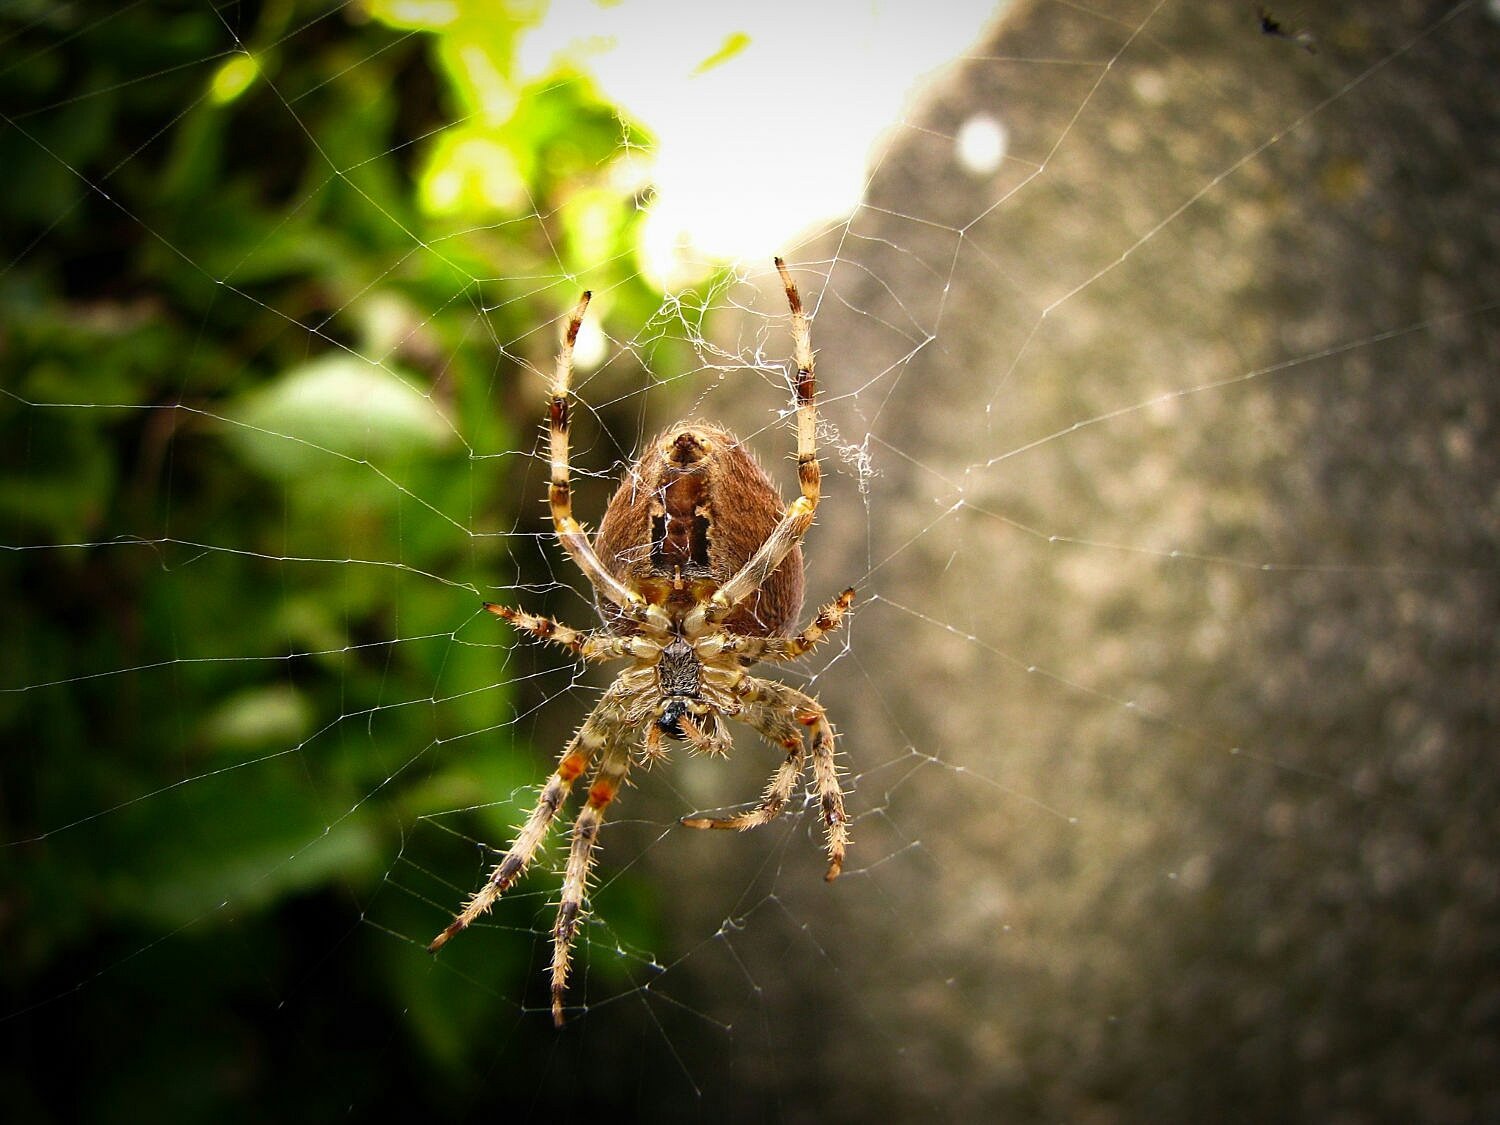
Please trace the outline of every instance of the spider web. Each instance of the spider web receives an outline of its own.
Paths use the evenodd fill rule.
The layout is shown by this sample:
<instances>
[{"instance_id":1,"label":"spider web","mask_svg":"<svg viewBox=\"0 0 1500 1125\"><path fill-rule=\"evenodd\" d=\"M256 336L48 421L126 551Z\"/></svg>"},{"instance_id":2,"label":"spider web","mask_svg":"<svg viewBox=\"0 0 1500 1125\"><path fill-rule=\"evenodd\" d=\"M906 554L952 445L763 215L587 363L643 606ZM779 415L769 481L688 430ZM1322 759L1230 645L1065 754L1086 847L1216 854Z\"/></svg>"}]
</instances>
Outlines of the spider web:
<instances>
[{"instance_id":1,"label":"spider web","mask_svg":"<svg viewBox=\"0 0 1500 1125\"><path fill-rule=\"evenodd\" d=\"M211 29L128 72L1 105L6 151L53 196L5 241L5 540L13 631L4 648L5 767L8 1101L20 1116L199 1116L235 1103L313 1114L616 1108L658 1117L1312 1118L1466 1120L1495 1115L1500 907L1495 770L1500 315L1495 8L1482 3L1216 6L1161 0L964 13L973 43L919 88L871 152L858 205L712 275L688 251L689 285L612 243L575 379L575 509L594 526L617 479L659 427L685 415L717 419L747 439L785 490L793 487L788 317L768 256L787 256L811 313L821 390L824 499L807 545L809 614L848 584L860 591L852 621L811 658L766 672L819 696L837 727L854 839L843 878L825 886L815 801L750 834L690 832L677 819L754 800L776 758L742 727L728 762L688 755L634 775L608 817L562 1033L549 1026L546 987L563 831L490 917L431 959L424 948L483 878L607 677L514 637L479 607L485 599L592 625L591 594L549 534L541 411L559 320L587 283L572 211L539 195L437 228L401 201L448 129L490 111L445 105L426 32L342 4L295 13L267 37L259 10L182 6ZM189 205L195 147L177 139L242 87L315 172L203 215ZM7 12L12 75L131 26L130 12ZM843 124L832 107L888 80L878 67L821 91L810 24L792 149L810 160ZM85 163L55 137L84 138L122 90L147 106L108 163ZM37 268L81 228L98 247L51 281L79 297L61 328L41 309ZM392 73L406 106L359 147L325 105L355 106ZM178 290L108 275L128 239L175 266ZM330 41L319 83L298 83L267 60ZM715 177L799 182L743 149ZM576 124L650 150L623 115ZM276 220L238 242L232 213L255 203ZM349 244L332 242L330 208L358 215Z\"/></svg>"}]
</instances>

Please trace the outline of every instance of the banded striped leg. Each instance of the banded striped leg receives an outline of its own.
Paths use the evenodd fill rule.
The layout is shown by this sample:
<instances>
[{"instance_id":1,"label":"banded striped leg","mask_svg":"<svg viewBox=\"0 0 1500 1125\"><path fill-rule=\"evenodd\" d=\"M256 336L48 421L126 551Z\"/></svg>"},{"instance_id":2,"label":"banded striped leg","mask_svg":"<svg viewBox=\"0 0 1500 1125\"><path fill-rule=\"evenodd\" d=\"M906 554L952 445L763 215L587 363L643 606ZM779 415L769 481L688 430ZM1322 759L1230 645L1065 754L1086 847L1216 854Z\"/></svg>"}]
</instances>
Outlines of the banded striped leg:
<instances>
[{"instance_id":1,"label":"banded striped leg","mask_svg":"<svg viewBox=\"0 0 1500 1125\"><path fill-rule=\"evenodd\" d=\"M601 632L583 632L551 618L496 604L485 602L484 610L507 621L518 630L568 649L581 659L593 661L615 659L630 656L644 657L655 651L654 646L638 637L623 637Z\"/></svg>"},{"instance_id":2,"label":"banded striped leg","mask_svg":"<svg viewBox=\"0 0 1500 1125\"><path fill-rule=\"evenodd\" d=\"M641 595L631 590L608 572L594 551L587 535L572 513L569 467L569 391L573 367L574 345L592 293L585 291L569 320L557 360L548 413L550 465L549 500L555 531L561 543L596 589L635 621L649 621L665 631L670 623L661 607L648 606Z\"/></svg>"},{"instance_id":3,"label":"banded striped leg","mask_svg":"<svg viewBox=\"0 0 1500 1125\"><path fill-rule=\"evenodd\" d=\"M746 676L742 697L745 707L741 715L782 745L788 745L789 756L772 780L760 805L743 816L753 819L749 823L739 824L736 818L700 818L682 822L694 828L751 827L770 820L790 796L800 769L800 759L794 764L790 746L784 741L794 722L810 729L813 773L825 829L830 864L824 879L831 882L841 873L848 842L848 823L834 757L835 734L822 706L811 697L784 684ZM773 718L757 723L754 718L768 714Z\"/></svg>"},{"instance_id":4,"label":"banded striped leg","mask_svg":"<svg viewBox=\"0 0 1500 1125\"><path fill-rule=\"evenodd\" d=\"M808 324L796 286L783 260L779 257L774 260L790 306L794 357L798 369L795 384L797 408L797 463L801 494L787 508L781 520L755 554L714 595L704 613L704 620L716 623L728 617L736 605L760 588L805 535L812 522L820 497L821 478L816 449L816 378Z\"/></svg>"},{"instance_id":5,"label":"banded striped leg","mask_svg":"<svg viewBox=\"0 0 1500 1125\"><path fill-rule=\"evenodd\" d=\"M616 738L609 746L591 784L587 801L574 824L571 846L554 933L554 948L551 969L552 1014L556 1027L564 1024L563 1003L569 969L571 950L576 934L604 812L615 796L628 770L630 760L628 748L622 738Z\"/></svg>"},{"instance_id":6,"label":"banded striped leg","mask_svg":"<svg viewBox=\"0 0 1500 1125\"><path fill-rule=\"evenodd\" d=\"M830 864L824 879L832 882L841 872L848 840L848 825L835 760L835 733L822 706L813 698L784 684L747 676L747 690L742 697L748 703L763 703L808 728L811 735L811 753L814 781L820 800L820 812L824 825Z\"/></svg>"},{"instance_id":7,"label":"banded striped leg","mask_svg":"<svg viewBox=\"0 0 1500 1125\"><path fill-rule=\"evenodd\" d=\"M599 716L614 700L607 696L588 716L565 750L556 769L543 787L538 802L509 850L492 871L485 885L473 895L452 923L429 944L428 953L436 953L456 934L467 928L478 916L490 910L496 900L522 875L534 856L577 777L584 771L599 750L613 734L613 725Z\"/></svg>"},{"instance_id":8,"label":"banded striped leg","mask_svg":"<svg viewBox=\"0 0 1500 1125\"><path fill-rule=\"evenodd\" d=\"M840 626L855 596L855 590L850 588L843 591L836 599L822 607L812 622L794 637L752 637L732 636L724 651L736 654L748 661L766 660L781 661L794 659L812 650Z\"/></svg>"},{"instance_id":9,"label":"banded striped leg","mask_svg":"<svg viewBox=\"0 0 1500 1125\"><path fill-rule=\"evenodd\" d=\"M769 823L780 814L793 793L806 761L805 746L801 732L786 712L762 703L746 705L737 718L753 727L769 741L787 751L785 759L772 776L760 801L754 808L733 816L684 818L680 821L684 826L696 829L715 829L746 830Z\"/></svg>"}]
</instances>

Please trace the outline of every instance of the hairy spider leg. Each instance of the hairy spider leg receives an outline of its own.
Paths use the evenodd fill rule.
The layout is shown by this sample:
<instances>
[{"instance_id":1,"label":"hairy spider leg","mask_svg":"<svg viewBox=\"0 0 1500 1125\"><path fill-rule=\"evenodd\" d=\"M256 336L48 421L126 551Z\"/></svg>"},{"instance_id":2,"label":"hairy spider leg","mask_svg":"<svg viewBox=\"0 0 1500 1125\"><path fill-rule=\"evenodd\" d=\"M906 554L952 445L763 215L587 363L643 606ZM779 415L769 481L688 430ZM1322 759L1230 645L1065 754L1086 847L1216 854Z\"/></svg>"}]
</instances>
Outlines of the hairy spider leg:
<instances>
[{"instance_id":1,"label":"hairy spider leg","mask_svg":"<svg viewBox=\"0 0 1500 1125\"><path fill-rule=\"evenodd\" d=\"M830 882L841 874L848 840L848 824L834 756L836 736L823 707L811 697L785 684L747 676L741 696L746 703L766 703L774 710L790 716L809 729L811 736L811 753L814 781L818 793L830 864L824 879Z\"/></svg>"},{"instance_id":2,"label":"hairy spider leg","mask_svg":"<svg viewBox=\"0 0 1500 1125\"><path fill-rule=\"evenodd\" d=\"M790 716L811 730L814 779L819 795L830 861L824 880L831 881L841 873L848 841L847 820L834 757L835 735L822 706L803 693L780 683L745 677L750 690L745 694L746 706L737 718L751 725L771 741L788 749L787 757L774 774L759 804L747 812L727 817L683 818L682 825L697 829L748 829L768 823L780 814L793 791L805 763L804 743Z\"/></svg>"},{"instance_id":3,"label":"hairy spider leg","mask_svg":"<svg viewBox=\"0 0 1500 1125\"><path fill-rule=\"evenodd\" d=\"M754 555L715 592L709 605L702 611L704 620L716 623L727 618L737 605L759 589L772 575L795 546L801 542L812 522L820 497L820 471L816 449L816 380L809 327L797 288L783 260L779 257L774 260L790 306L794 357L797 368L795 391L797 406L797 459L800 494L786 509L781 520Z\"/></svg>"},{"instance_id":4,"label":"hairy spider leg","mask_svg":"<svg viewBox=\"0 0 1500 1125\"><path fill-rule=\"evenodd\" d=\"M825 827L830 863L824 877L829 883L841 874L848 841L848 819L846 814L834 756L834 732L822 707L804 696L808 704L815 709L802 720L813 729L812 761L815 783L818 790Z\"/></svg>"},{"instance_id":5,"label":"hairy spider leg","mask_svg":"<svg viewBox=\"0 0 1500 1125\"><path fill-rule=\"evenodd\" d=\"M614 798L629 768L630 756L624 738L616 737L610 744L594 776L586 802L573 827L571 845L554 932L554 947L551 968L551 1005L554 1024L560 1028L564 1022L564 999L572 949L595 855L598 836L605 810Z\"/></svg>"},{"instance_id":6,"label":"hairy spider leg","mask_svg":"<svg viewBox=\"0 0 1500 1125\"><path fill-rule=\"evenodd\" d=\"M745 706L736 718L751 726L770 742L786 750L786 758L773 774L759 803L751 809L739 814L723 817L682 818L681 822L684 826L697 829L717 829L746 830L769 823L780 814L793 793L806 761L806 750L801 731L785 712L763 703L753 703Z\"/></svg>"},{"instance_id":7,"label":"hairy spider leg","mask_svg":"<svg viewBox=\"0 0 1500 1125\"><path fill-rule=\"evenodd\" d=\"M696 752L712 755L727 756L732 748L732 740L727 731L721 728L710 733L706 731L688 715L683 715L677 719L678 726L686 736L686 740Z\"/></svg>"},{"instance_id":8,"label":"hairy spider leg","mask_svg":"<svg viewBox=\"0 0 1500 1125\"><path fill-rule=\"evenodd\" d=\"M590 639L590 635L547 617L493 603L485 602L483 608L488 612L505 620L520 631L529 633L541 640L556 644L571 651L578 657L583 657L586 642Z\"/></svg>"},{"instance_id":9,"label":"hairy spider leg","mask_svg":"<svg viewBox=\"0 0 1500 1125\"><path fill-rule=\"evenodd\" d=\"M617 636L599 631L583 632L552 618L492 603L484 603L485 610L505 620L519 630L567 649L585 661L603 661L633 656L646 659L656 649L650 643L639 637Z\"/></svg>"},{"instance_id":10,"label":"hairy spider leg","mask_svg":"<svg viewBox=\"0 0 1500 1125\"><path fill-rule=\"evenodd\" d=\"M759 660L778 661L792 660L812 650L841 625L855 597L855 589L847 588L835 599L821 608L812 622L794 637L733 637L724 651L733 653L750 662Z\"/></svg>"},{"instance_id":11,"label":"hairy spider leg","mask_svg":"<svg viewBox=\"0 0 1500 1125\"><path fill-rule=\"evenodd\" d=\"M575 342L592 293L585 291L569 320L557 360L548 413L550 465L549 503L555 530L560 542L594 587L633 620L649 623L664 631L671 624L660 607L649 606L641 595L625 586L606 569L594 551L587 535L572 513L569 466L570 390Z\"/></svg>"},{"instance_id":12,"label":"hairy spider leg","mask_svg":"<svg viewBox=\"0 0 1500 1125\"><path fill-rule=\"evenodd\" d=\"M663 743L663 736L659 727L654 723L647 724L641 752L644 765L648 768L658 761L665 761L668 756L667 749Z\"/></svg>"},{"instance_id":13,"label":"hairy spider leg","mask_svg":"<svg viewBox=\"0 0 1500 1125\"><path fill-rule=\"evenodd\" d=\"M538 801L508 852L493 869L485 885L473 895L454 921L431 942L427 952L436 953L456 934L467 928L480 915L488 911L496 900L521 876L535 855L552 822L578 776L582 774L599 750L611 739L618 724L604 716L619 698L611 692L591 712L567 746L554 772L543 786Z\"/></svg>"}]
</instances>

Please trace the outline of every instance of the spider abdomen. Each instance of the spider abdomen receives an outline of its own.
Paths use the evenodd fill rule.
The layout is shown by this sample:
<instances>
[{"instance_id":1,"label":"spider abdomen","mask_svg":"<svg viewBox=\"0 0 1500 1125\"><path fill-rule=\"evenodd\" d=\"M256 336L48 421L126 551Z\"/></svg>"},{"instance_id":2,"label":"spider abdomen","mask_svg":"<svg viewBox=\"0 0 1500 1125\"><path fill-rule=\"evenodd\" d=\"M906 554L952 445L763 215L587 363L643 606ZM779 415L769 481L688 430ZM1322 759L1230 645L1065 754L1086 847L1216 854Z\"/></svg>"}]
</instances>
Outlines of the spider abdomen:
<instances>
[{"instance_id":1,"label":"spider abdomen","mask_svg":"<svg viewBox=\"0 0 1500 1125\"><path fill-rule=\"evenodd\" d=\"M781 521L785 506L775 485L743 444L730 432L709 423L682 422L659 435L630 469L609 504L594 540L595 550L613 576L677 619L708 599L719 586L743 567ZM802 606L804 581L801 547L795 547L761 588L743 602L723 624L728 632L749 636L787 635ZM625 623L616 607L601 598L599 608L606 623L617 631Z\"/></svg>"}]
</instances>

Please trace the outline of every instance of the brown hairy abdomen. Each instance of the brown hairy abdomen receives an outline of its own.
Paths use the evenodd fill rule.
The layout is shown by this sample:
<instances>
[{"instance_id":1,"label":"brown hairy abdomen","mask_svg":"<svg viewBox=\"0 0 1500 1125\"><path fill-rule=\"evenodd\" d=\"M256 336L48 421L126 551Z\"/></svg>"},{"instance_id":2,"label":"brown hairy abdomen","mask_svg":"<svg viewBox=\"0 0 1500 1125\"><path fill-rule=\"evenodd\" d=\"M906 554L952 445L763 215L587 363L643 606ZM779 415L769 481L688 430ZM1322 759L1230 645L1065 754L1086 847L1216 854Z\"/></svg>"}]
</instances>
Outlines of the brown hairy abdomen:
<instances>
[{"instance_id":1,"label":"brown hairy abdomen","mask_svg":"<svg viewBox=\"0 0 1500 1125\"><path fill-rule=\"evenodd\" d=\"M711 577L713 573L709 557L709 531L711 520L709 513L707 476L701 462L686 469L671 465L664 466L651 508L651 568L655 573Z\"/></svg>"},{"instance_id":2,"label":"brown hairy abdomen","mask_svg":"<svg viewBox=\"0 0 1500 1125\"><path fill-rule=\"evenodd\" d=\"M774 484L749 452L730 433L712 425L693 423L676 426L648 443L640 460L631 468L609 504L594 540L594 547L607 569L620 581L674 612L684 612L739 570L768 537L783 515L784 503ZM802 606L804 586L802 552L798 545L757 593L751 595L725 622L726 630L749 637L790 634ZM611 629L620 627L620 615L611 604L599 602L600 614ZM684 580L681 590L672 586L679 572Z\"/></svg>"}]
</instances>

